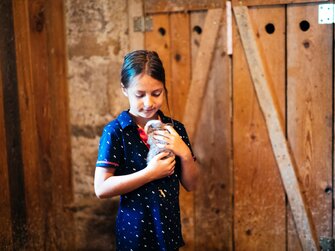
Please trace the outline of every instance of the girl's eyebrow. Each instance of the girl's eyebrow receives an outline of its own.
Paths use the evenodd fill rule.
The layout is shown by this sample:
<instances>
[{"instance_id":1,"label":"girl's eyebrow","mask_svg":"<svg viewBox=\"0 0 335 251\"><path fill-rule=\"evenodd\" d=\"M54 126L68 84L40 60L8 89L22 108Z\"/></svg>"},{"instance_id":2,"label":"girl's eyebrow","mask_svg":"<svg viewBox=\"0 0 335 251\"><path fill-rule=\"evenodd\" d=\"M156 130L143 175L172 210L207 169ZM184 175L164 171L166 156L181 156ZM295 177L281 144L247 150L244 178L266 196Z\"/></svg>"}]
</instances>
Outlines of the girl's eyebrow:
<instances>
[{"instance_id":1,"label":"girl's eyebrow","mask_svg":"<svg viewBox=\"0 0 335 251\"><path fill-rule=\"evenodd\" d=\"M159 88L154 90L150 91L152 92L156 92L164 90L162 89L164 88ZM136 90L136 93L144 93L147 91L143 90Z\"/></svg>"}]
</instances>

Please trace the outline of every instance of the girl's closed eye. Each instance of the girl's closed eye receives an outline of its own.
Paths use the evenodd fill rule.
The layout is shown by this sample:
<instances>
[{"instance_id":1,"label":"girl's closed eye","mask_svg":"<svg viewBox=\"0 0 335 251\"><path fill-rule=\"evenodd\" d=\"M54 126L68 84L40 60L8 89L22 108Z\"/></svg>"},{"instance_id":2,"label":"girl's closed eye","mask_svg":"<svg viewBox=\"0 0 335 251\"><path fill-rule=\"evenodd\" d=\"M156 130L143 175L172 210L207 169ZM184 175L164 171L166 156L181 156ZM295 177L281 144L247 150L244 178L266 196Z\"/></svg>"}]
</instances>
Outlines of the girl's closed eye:
<instances>
[{"instance_id":1,"label":"girl's closed eye","mask_svg":"<svg viewBox=\"0 0 335 251\"><path fill-rule=\"evenodd\" d=\"M160 91L156 91L152 93L152 96L157 97L159 97L161 95L162 91L161 89Z\"/></svg>"},{"instance_id":2,"label":"girl's closed eye","mask_svg":"<svg viewBox=\"0 0 335 251\"><path fill-rule=\"evenodd\" d=\"M139 92L138 92L134 95L138 98L143 98L145 95L145 93Z\"/></svg>"}]
</instances>

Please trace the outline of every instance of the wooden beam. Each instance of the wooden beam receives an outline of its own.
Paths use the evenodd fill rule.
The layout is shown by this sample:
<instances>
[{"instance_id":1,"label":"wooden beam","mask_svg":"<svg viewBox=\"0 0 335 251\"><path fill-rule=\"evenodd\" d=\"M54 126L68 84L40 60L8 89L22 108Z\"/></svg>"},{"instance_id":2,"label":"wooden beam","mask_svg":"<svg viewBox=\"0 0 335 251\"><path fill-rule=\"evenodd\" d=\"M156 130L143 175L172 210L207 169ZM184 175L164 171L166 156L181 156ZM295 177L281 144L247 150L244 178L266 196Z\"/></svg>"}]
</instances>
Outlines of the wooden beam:
<instances>
[{"instance_id":1,"label":"wooden beam","mask_svg":"<svg viewBox=\"0 0 335 251\"><path fill-rule=\"evenodd\" d=\"M146 0L144 4L145 10L146 13L150 13L152 14L156 13L177 12L184 12L198 10L203 10L219 8L224 8L226 0L180 0L176 1L176 0L171 1L161 0Z\"/></svg>"},{"instance_id":2,"label":"wooden beam","mask_svg":"<svg viewBox=\"0 0 335 251\"><path fill-rule=\"evenodd\" d=\"M290 4L304 3L313 2L321 2L319 3L325 2L329 2L326 0L232 0L233 7L234 6L252 6L267 5L271 5Z\"/></svg>"},{"instance_id":3,"label":"wooden beam","mask_svg":"<svg viewBox=\"0 0 335 251\"><path fill-rule=\"evenodd\" d=\"M24 249L27 239L27 225L26 196L24 174L24 165L21 132L24 130L20 121L19 100L18 90L20 85L18 81L15 48L15 38L14 21L12 1L6 0L1 2L0 7L0 62L0 71L1 75L0 86L3 99L1 99L2 111L0 115L1 119L2 133L4 137L1 137L1 145L6 147L1 149L2 155L4 159L1 164L6 164L6 166L2 166L1 171L3 170L1 181L6 178L5 182L1 184L0 188L5 194L1 194L1 199L6 199L5 196L9 196L7 201L2 202L3 209L1 213L10 214L10 218L6 220L0 217L1 230L1 234L3 233L8 236L1 237L1 245L0 249L9 250L11 245L13 250L20 250ZM1 228L8 227L6 234ZM11 226L9 226L8 220L11 220ZM7 231L12 231L10 237Z\"/></svg>"},{"instance_id":4,"label":"wooden beam","mask_svg":"<svg viewBox=\"0 0 335 251\"><path fill-rule=\"evenodd\" d=\"M263 62L252 27L247 7L234 7L234 11L240 35L245 52L256 93L258 97L259 103L266 121L268 131L274 154L281 176L295 222L300 241L304 250L320 250L314 224L312 218L310 211L301 191L301 184L297 178L296 171L296 165L293 157L282 126L282 118L276 102L276 98L273 94L271 88L271 78L267 75L266 67Z\"/></svg>"},{"instance_id":5,"label":"wooden beam","mask_svg":"<svg viewBox=\"0 0 335 251\"><path fill-rule=\"evenodd\" d=\"M1 235L0 244L0 250L13 250L12 226L11 207L10 187L8 173L8 167L6 137L5 118L5 114L3 100L4 100L3 89L2 73L3 65L1 59L0 64L0 139L0 149L2 149L0 152L0 199L1 203L0 212L0 237Z\"/></svg>"},{"instance_id":6,"label":"wooden beam","mask_svg":"<svg viewBox=\"0 0 335 251\"><path fill-rule=\"evenodd\" d=\"M212 9L208 11L205 21L202 38L200 43L200 47L197 54L196 59L195 65L192 70L192 77L191 84L187 98L186 103L183 121L188 131L189 136L191 140L193 139L196 131L197 124L200 114L202 102L206 87L210 70L218 34L219 28L221 24L223 9Z\"/></svg>"}]
</instances>

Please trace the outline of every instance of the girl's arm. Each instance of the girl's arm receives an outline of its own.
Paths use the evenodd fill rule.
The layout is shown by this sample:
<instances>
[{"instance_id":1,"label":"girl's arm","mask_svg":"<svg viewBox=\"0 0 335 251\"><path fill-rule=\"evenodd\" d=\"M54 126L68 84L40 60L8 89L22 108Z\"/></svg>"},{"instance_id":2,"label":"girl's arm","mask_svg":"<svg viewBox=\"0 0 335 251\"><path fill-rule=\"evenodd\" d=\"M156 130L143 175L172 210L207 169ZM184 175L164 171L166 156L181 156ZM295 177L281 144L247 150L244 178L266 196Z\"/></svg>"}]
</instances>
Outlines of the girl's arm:
<instances>
[{"instance_id":1,"label":"girl's arm","mask_svg":"<svg viewBox=\"0 0 335 251\"><path fill-rule=\"evenodd\" d=\"M199 171L197 163L193 158L191 152L187 146L189 153L185 152L185 154L183 155L179 155L181 159L181 164L182 168L181 173L181 182L184 188L188 191L194 191L196 188L198 179Z\"/></svg>"},{"instance_id":2,"label":"girl's arm","mask_svg":"<svg viewBox=\"0 0 335 251\"><path fill-rule=\"evenodd\" d=\"M188 191L192 191L196 189L197 182L199 173L199 170L197 164L193 158L190 148L186 144L181 138L179 134L176 132L172 126L167 126L168 132L160 131L156 131L154 136L156 139L165 141L168 145L161 145L161 146L174 152L178 156L180 157L181 161L181 182L184 188Z\"/></svg>"},{"instance_id":3,"label":"girl's arm","mask_svg":"<svg viewBox=\"0 0 335 251\"><path fill-rule=\"evenodd\" d=\"M114 176L115 168L110 168L96 167L95 172L94 181L94 185L95 193L98 198L108 198L130 192L138 188L151 181L171 175L174 171L175 163L175 158L171 157L164 159L168 154L167 152L162 152L156 156L151 160L146 168L132 174L126 175Z\"/></svg>"}]
</instances>

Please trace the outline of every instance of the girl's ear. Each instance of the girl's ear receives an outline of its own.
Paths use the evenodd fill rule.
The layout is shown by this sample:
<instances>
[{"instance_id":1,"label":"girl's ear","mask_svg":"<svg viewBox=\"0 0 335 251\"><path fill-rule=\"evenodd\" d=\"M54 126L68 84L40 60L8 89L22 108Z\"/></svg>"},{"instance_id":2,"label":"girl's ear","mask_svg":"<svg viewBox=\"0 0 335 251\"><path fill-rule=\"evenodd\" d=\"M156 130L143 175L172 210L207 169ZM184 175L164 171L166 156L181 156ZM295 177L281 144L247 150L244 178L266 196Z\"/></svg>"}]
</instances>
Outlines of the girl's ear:
<instances>
[{"instance_id":1,"label":"girl's ear","mask_svg":"<svg viewBox=\"0 0 335 251\"><path fill-rule=\"evenodd\" d=\"M128 96L127 90L122 83L121 84L121 89L123 93L127 98Z\"/></svg>"}]
</instances>

